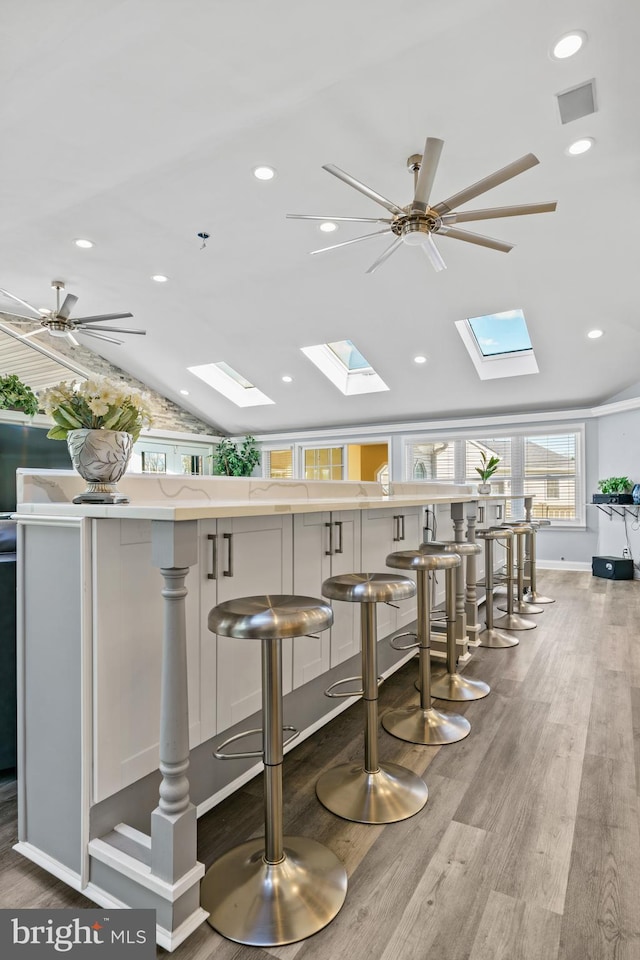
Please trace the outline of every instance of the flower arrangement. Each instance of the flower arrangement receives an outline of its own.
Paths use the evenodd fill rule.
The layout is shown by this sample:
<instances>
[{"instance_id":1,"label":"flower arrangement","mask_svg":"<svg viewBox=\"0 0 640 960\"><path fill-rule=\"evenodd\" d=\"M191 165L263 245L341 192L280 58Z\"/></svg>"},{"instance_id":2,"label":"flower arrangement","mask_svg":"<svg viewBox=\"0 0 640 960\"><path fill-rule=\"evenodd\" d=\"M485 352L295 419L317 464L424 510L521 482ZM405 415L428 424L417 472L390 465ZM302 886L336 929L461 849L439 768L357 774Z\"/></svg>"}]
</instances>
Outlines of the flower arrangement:
<instances>
[{"instance_id":1,"label":"flower arrangement","mask_svg":"<svg viewBox=\"0 0 640 960\"><path fill-rule=\"evenodd\" d=\"M37 413L39 405L38 399L29 386L22 381L16 374L8 374L0 377L0 409L4 409L21 411L31 416Z\"/></svg>"},{"instance_id":2,"label":"flower arrangement","mask_svg":"<svg viewBox=\"0 0 640 960\"><path fill-rule=\"evenodd\" d=\"M62 382L44 391L40 398L44 410L53 420L55 424L46 435L52 439L65 440L71 430L88 429L122 431L130 434L135 442L138 438L142 428L151 424L151 412L147 398L139 391L123 383L114 382L104 378L95 378L84 381Z\"/></svg>"}]
</instances>

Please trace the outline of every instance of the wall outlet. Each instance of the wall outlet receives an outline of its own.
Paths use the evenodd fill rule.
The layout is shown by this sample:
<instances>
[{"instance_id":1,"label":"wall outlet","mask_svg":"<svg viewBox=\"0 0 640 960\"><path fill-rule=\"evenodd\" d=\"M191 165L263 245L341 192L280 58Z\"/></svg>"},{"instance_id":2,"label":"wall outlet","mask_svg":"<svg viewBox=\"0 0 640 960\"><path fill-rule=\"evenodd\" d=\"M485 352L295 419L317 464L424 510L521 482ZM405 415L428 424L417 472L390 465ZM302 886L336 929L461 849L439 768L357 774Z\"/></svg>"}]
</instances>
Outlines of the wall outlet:
<instances>
[{"instance_id":1,"label":"wall outlet","mask_svg":"<svg viewBox=\"0 0 640 960\"><path fill-rule=\"evenodd\" d=\"M628 548L624 548L622 552L622 556L626 559L630 559L630 552Z\"/></svg>"}]
</instances>

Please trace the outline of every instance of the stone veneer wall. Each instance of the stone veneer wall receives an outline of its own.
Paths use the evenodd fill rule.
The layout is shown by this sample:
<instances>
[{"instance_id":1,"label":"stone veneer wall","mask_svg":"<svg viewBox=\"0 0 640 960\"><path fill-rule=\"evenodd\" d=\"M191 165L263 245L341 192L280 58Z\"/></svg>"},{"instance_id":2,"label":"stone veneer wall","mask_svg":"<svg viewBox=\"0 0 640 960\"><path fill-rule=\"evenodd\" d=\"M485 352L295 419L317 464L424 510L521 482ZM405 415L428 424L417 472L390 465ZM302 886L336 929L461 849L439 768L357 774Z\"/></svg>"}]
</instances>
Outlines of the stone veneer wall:
<instances>
[{"instance_id":1,"label":"stone veneer wall","mask_svg":"<svg viewBox=\"0 0 640 960\"><path fill-rule=\"evenodd\" d=\"M207 423L182 408L174 402L158 393L128 373L92 351L80 345L76 347L67 346L64 342L58 341L54 351L67 357L88 373L124 381L147 394L151 401L153 409L153 418L152 429L167 430L189 433L226 436L228 434L213 423Z\"/></svg>"}]
</instances>

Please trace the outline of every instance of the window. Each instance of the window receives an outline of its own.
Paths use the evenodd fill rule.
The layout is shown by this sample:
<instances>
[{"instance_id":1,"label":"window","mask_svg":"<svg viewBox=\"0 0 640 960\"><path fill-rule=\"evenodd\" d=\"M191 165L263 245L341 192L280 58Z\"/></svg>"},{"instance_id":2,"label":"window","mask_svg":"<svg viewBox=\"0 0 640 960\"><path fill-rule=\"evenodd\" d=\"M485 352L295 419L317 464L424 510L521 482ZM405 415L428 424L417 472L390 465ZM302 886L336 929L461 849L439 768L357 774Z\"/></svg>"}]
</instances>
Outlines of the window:
<instances>
[{"instance_id":1,"label":"window","mask_svg":"<svg viewBox=\"0 0 640 960\"><path fill-rule=\"evenodd\" d=\"M520 308L507 311L456 321L455 325L479 377L482 380L525 375L539 372L523 312Z\"/></svg>"},{"instance_id":2,"label":"window","mask_svg":"<svg viewBox=\"0 0 640 960\"><path fill-rule=\"evenodd\" d=\"M293 478L293 453L292 448L283 449L263 450L263 476L276 479L289 479Z\"/></svg>"},{"instance_id":3,"label":"window","mask_svg":"<svg viewBox=\"0 0 640 960\"><path fill-rule=\"evenodd\" d=\"M314 480L342 480L344 476L344 447L307 448L303 449L303 474L305 479Z\"/></svg>"},{"instance_id":4,"label":"window","mask_svg":"<svg viewBox=\"0 0 640 960\"><path fill-rule=\"evenodd\" d=\"M202 455L197 455L183 454L181 457L181 472L185 474L198 475L203 474L203 459Z\"/></svg>"},{"instance_id":5,"label":"window","mask_svg":"<svg viewBox=\"0 0 640 960\"><path fill-rule=\"evenodd\" d=\"M367 360L350 340L344 340L301 348L302 351L335 386L346 396L385 391L389 389Z\"/></svg>"},{"instance_id":6,"label":"window","mask_svg":"<svg viewBox=\"0 0 640 960\"><path fill-rule=\"evenodd\" d=\"M474 467L480 466L482 453L500 456L500 463L496 472L491 478L492 493L517 499L507 499L506 518L523 516L523 496L533 496L532 516L570 525L584 522L583 508L584 492L582 488L582 429L559 432L523 435L517 434L494 437L459 437L448 439L421 438L407 443L406 479L440 480L475 484L480 481Z\"/></svg>"},{"instance_id":7,"label":"window","mask_svg":"<svg viewBox=\"0 0 640 960\"><path fill-rule=\"evenodd\" d=\"M193 373L239 407L273 404L274 402L242 375L224 361L204 364L188 367L189 372Z\"/></svg>"},{"instance_id":8,"label":"window","mask_svg":"<svg viewBox=\"0 0 640 960\"><path fill-rule=\"evenodd\" d=\"M161 452L142 451L141 458L142 456L142 472L157 473L166 473L166 454Z\"/></svg>"}]
</instances>

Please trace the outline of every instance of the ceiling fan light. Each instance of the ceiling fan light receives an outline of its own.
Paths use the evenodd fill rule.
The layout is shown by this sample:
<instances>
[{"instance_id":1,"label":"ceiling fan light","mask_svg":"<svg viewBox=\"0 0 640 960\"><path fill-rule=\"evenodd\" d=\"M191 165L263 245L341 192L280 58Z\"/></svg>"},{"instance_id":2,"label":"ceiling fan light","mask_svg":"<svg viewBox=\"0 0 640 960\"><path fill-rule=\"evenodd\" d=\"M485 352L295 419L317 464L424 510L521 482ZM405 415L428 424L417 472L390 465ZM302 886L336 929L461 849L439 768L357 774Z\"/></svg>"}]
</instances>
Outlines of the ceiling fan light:
<instances>
[{"instance_id":1,"label":"ceiling fan light","mask_svg":"<svg viewBox=\"0 0 640 960\"><path fill-rule=\"evenodd\" d=\"M410 246L419 246L424 244L425 240L425 234L419 231L403 232L402 239L404 243Z\"/></svg>"},{"instance_id":2,"label":"ceiling fan light","mask_svg":"<svg viewBox=\"0 0 640 960\"><path fill-rule=\"evenodd\" d=\"M554 44L551 51L552 59L561 60L569 58L576 54L583 46L587 38L586 33L580 30L574 30L560 37Z\"/></svg>"}]
</instances>

